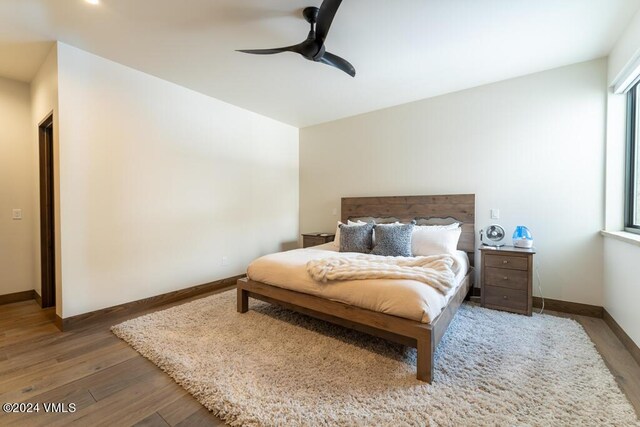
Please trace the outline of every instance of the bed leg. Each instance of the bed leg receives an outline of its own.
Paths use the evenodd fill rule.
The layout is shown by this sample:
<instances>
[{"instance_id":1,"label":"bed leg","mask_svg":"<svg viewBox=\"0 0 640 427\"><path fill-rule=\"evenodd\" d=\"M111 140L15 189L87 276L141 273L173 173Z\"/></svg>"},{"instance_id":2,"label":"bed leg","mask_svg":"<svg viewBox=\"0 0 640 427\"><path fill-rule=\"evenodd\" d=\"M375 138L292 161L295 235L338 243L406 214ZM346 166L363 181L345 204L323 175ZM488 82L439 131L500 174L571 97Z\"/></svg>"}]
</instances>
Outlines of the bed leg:
<instances>
[{"instance_id":1,"label":"bed leg","mask_svg":"<svg viewBox=\"0 0 640 427\"><path fill-rule=\"evenodd\" d=\"M240 313L246 313L248 310L248 300L249 296L247 291L239 287L237 289L237 311Z\"/></svg>"},{"instance_id":2,"label":"bed leg","mask_svg":"<svg viewBox=\"0 0 640 427\"><path fill-rule=\"evenodd\" d=\"M427 335L417 339L417 379L428 383L432 383L433 355L433 349L431 337L431 332Z\"/></svg>"}]
</instances>

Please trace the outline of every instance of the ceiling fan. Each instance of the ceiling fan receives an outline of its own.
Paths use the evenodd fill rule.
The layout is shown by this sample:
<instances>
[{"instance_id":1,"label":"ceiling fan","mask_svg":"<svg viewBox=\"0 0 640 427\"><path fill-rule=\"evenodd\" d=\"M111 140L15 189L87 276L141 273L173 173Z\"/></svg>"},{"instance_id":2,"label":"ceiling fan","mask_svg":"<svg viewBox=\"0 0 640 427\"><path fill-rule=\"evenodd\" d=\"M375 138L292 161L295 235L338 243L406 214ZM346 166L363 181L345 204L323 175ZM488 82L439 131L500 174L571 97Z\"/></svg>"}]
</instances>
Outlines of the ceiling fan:
<instances>
[{"instance_id":1,"label":"ceiling fan","mask_svg":"<svg viewBox=\"0 0 640 427\"><path fill-rule=\"evenodd\" d=\"M259 55L276 54L284 52L293 52L302 55L305 59L326 64L337 68L354 77L356 73L355 69L349 62L344 59L326 51L324 44L331 25L342 0L324 0L320 8L314 7L308 7L303 10L303 15L305 20L310 23L311 27L307 39L296 45L285 47L269 49L243 50L237 50L240 52Z\"/></svg>"}]
</instances>

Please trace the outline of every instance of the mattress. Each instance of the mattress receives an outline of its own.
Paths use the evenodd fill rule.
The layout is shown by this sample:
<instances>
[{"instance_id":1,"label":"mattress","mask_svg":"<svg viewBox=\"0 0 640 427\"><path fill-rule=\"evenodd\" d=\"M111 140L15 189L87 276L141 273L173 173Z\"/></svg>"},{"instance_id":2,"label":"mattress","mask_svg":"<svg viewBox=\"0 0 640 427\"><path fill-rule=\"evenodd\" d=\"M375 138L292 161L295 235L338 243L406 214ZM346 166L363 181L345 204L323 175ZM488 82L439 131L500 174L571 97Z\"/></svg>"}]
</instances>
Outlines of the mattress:
<instances>
[{"instance_id":1,"label":"mattress","mask_svg":"<svg viewBox=\"0 0 640 427\"><path fill-rule=\"evenodd\" d=\"M422 282L411 280L385 279L334 281L323 283L313 280L306 270L306 262L313 260L330 257L357 257L360 253L340 253L332 243L303 249L299 249L267 255L257 259L250 264L246 275L252 280L289 290L303 293L367 309L425 323L429 323L439 315L460 286L469 269L469 260L466 252L458 251L452 255L457 260L454 271L456 274L455 285L445 294Z\"/></svg>"}]
</instances>

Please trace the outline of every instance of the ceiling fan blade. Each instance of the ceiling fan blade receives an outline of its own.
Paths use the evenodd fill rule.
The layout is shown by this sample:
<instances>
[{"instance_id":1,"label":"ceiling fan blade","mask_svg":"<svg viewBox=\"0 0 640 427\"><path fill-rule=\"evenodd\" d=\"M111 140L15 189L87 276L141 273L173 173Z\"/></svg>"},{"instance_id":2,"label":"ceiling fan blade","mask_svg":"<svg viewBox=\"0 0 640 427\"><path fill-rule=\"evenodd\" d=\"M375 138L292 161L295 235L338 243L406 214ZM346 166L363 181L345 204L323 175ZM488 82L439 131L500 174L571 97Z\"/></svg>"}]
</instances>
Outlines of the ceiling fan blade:
<instances>
[{"instance_id":1,"label":"ceiling fan blade","mask_svg":"<svg viewBox=\"0 0 640 427\"><path fill-rule=\"evenodd\" d=\"M317 61L332 66L341 70L353 77L356 75L356 71L352 64L351 64L346 60L342 58L328 52L324 52L326 53Z\"/></svg>"},{"instance_id":2,"label":"ceiling fan blade","mask_svg":"<svg viewBox=\"0 0 640 427\"><path fill-rule=\"evenodd\" d=\"M251 54L265 55L282 53L283 52L288 52L301 53L300 45L295 45L291 46L278 48L266 49L241 50L236 50L239 52Z\"/></svg>"},{"instance_id":3,"label":"ceiling fan blade","mask_svg":"<svg viewBox=\"0 0 640 427\"><path fill-rule=\"evenodd\" d=\"M325 41L330 28L337 11L343 0L324 0L319 10L317 18L316 29L316 39L322 43Z\"/></svg>"}]
</instances>

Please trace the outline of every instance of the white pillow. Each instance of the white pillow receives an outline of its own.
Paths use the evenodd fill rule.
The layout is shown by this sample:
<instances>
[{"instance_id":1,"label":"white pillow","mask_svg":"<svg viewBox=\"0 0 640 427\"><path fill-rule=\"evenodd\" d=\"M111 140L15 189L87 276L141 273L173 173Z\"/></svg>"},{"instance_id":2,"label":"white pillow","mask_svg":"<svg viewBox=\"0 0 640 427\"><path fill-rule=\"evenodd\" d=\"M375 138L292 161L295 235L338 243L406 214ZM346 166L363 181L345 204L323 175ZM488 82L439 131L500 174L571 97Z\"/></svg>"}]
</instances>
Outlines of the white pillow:
<instances>
[{"instance_id":1,"label":"white pillow","mask_svg":"<svg viewBox=\"0 0 640 427\"><path fill-rule=\"evenodd\" d=\"M340 246L340 225L343 224L341 221L338 221L334 239L333 243L335 247L339 248ZM356 225L360 226L368 224L367 223L359 220L356 222L354 222L350 220L348 220L347 225Z\"/></svg>"},{"instance_id":2,"label":"white pillow","mask_svg":"<svg viewBox=\"0 0 640 427\"><path fill-rule=\"evenodd\" d=\"M413 228L423 227L427 227L434 230L440 230L444 229L449 230L454 230L460 227L460 223L456 222L455 223L443 225L438 225L434 224L434 225L429 224L425 225L417 225Z\"/></svg>"},{"instance_id":3,"label":"white pillow","mask_svg":"<svg viewBox=\"0 0 640 427\"><path fill-rule=\"evenodd\" d=\"M415 226L412 235L412 252L413 256L427 256L443 254L452 254L456 252L462 229L460 226L454 229L441 228L444 226Z\"/></svg>"}]
</instances>

